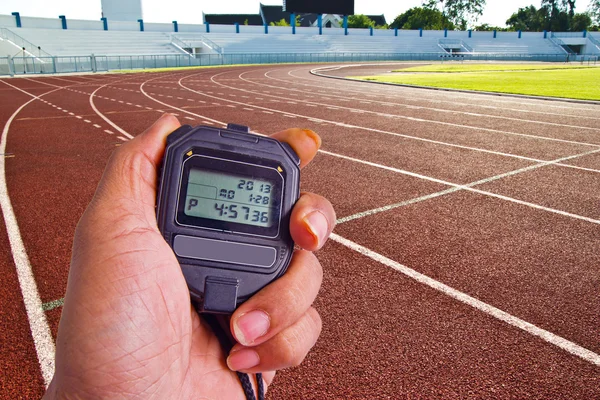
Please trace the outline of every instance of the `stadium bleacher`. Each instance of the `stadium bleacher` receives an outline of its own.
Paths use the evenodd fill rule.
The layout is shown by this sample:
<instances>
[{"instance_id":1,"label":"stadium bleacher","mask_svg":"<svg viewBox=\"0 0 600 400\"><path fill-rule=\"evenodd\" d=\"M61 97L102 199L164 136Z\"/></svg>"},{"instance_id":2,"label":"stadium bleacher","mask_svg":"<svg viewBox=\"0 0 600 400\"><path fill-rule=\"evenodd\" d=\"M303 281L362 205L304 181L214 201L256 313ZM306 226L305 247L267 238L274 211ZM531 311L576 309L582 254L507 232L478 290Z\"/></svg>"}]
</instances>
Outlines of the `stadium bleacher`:
<instances>
[{"instance_id":1,"label":"stadium bleacher","mask_svg":"<svg viewBox=\"0 0 600 400\"><path fill-rule=\"evenodd\" d=\"M68 20L64 26L58 19L21 17L22 26L17 28L14 16L0 15L0 74L13 74L17 71L30 71L35 73L142 68L240 63L340 61L407 60L432 60L442 58L545 61L596 61L600 53L600 43L594 35L582 32L549 33L537 32L432 31L376 29L349 29L337 28L323 28L320 35L318 26L298 26L293 35L291 27L275 26L156 23L113 21ZM64 57L87 57L87 59L68 60ZM24 66L16 69L15 62Z\"/></svg>"},{"instance_id":2,"label":"stadium bleacher","mask_svg":"<svg viewBox=\"0 0 600 400\"><path fill-rule=\"evenodd\" d=\"M10 30L37 46L39 46L51 55L66 55L70 56L95 54L99 55L178 54L183 53L171 44L170 34L166 32L147 32L82 30L70 29L66 30L58 29L14 28Z\"/></svg>"}]
</instances>

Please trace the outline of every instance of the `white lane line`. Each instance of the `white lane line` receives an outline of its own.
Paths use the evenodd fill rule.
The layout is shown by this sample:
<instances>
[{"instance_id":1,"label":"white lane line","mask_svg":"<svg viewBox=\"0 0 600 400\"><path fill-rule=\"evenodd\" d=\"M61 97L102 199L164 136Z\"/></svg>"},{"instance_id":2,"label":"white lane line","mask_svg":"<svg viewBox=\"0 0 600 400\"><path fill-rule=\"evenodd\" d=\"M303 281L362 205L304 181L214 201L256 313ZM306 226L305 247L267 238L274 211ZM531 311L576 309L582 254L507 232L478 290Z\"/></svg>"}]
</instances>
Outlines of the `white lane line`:
<instances>
[{"instance_id":1,"label":"white lane line","mask_svg":"<svg viewBox=\"0 0 600 400\"><path fill-rule=\"evenodd\" d=\"M487 191L476 189L465 185L461 185L435 178L412 172L367 161L335 153L320 149L319 151L336 157L371 166L414 177L421 179L443 184L449 186L504 200L518 204L560 215L589 222L596 224L600 224L600 220L598 220L580 215L567 212L560 210L547 207L502 195ZM577 156L571 156L570 158L580 157L581 155ZM552 162L547 162L545 163L549 164ZM511 174L515 174L514 170ZM583 153L587 155L589 153Z\"/></svg>"},{"instance_id":2,"label":"white lane line","mask_svg":"<svg viewBox=\"0 0 600 400\"><path fill-rule=\"evenodd\" d=\"M357 219L409 205L435 198L444 195L458 191L463 190L460 186L455 186L455 187L434 193L396 203L373 209L357 213L337 220L336 224L344 223L353 220ZM534 170L543 167L560 163L561 162L593 154L600 152L600 149L560 158L550 161L522 168L486 178L463 185L466 187L473 187L511 176Z\"/></svg>"},{"instance_id":3,"label":"white lane line","mask_svg":"<svg viewBox=\"0 0 600 400\"><path fill-rule=\"evenodd\" d=\"M53 378L55 367L54 361L55 353L55 346L42 304L30 262L26 252L8 192L6 181L5 158L0 156L0 204L6 227L12 254L33 340L45 385L47 388ZM14 112L5 124L0 142L0 154L4 154L6 150L7 137L11 123L19 112L29 104L39 98L14 86L3 81L1 82L33 97ZM61 89L57 88L42 95L42 96Z\"/></svg>"},{"instance_id":4,"label":"white lane line","mask_svg":"<svg viewBox=\"0 0 600 400\"><path fill-rule=\"evenodd\" d=\"M320 149L319 151L333 156L352 161L411 176L421 179L443 184L449 186L504 200L518 204L568 217L596 224L600 224L600 220L595 219L572 213L547 207L502 195L469 187L465 185L461 185L435 178L412 172L350 157ZM562 160L573 159L597 152L600 152L600 148L588 152L563 158ZM562 165L551 161L547 161L539 160L536 162L547 165L551 164L558 165ZM178 82L181 87L193 92L197 92L192 89L186 87L180 82L185 78L181 78ZM197 117L198 115L185 110L180 110ZM527 170L535 166L528 166L523 170ZM514 171L506 174L517 174ZM219 121L214 121L220 124L226 125ZM159 101L149 96L147 96L155 101ZM227 100L236 103L245 104L229 100Z\"/></svg>"},{"instance_id":5,"label":"white lane line","mask_svg":"<svg viewBox=\"0 0 600 400\"><path fill-rule=\"evenodd\" d=\"M332 121L319 118L312 118L301 114L289 113L279 110L258 106L253 106L259 109L272 111L279 114L286 114L311 120L318 120L324 123L330 123L339 126L386 134L390 135L423 142L464 149L507 157L530 161L538 163L547 161L524 156L483 149L479 148L455 144L418 137L387 131L342 123L336 121ZM575 144L590 147L600 148L600 144L565 141L571 144ZM211 81L217 85L232 88L214 81L214 78L227 72L223 72L212 76ZM219 99L232 103L242 105L246 105L246 103L224 99ZM183 85L180 79L179 85L192 92L202 94L190 88ZM555 164L561 167L572 168L576 168L568 164ZM563 142L565 140L559 139L547 139L554 141L559 141ZM470 127L474 129L489 130L484 128L478 128ZM278 100L271 100L277 103ZM360 109L356 111L362 112ZM524 134L516 134L522 136ZM505 131L498 131L502 133ZM540 137L534 136L539 139Z\"/></svg>"},{"instance_id":6,"label":"white lane line","mask_svg":"<svg viewBox=\"0 0 600 400\"><path fill-rule=\"evenodd\" d=\"M500 119L537 124L565 127L586 130L600 131L600 128L556 123L532 120L528 120L517 118L492 115L453 110L439 109L421 106L407 105L396 103L392 103L399 107L403 107L413 109L420 109L437 112L462 114L479 117L495 119ZM425 119L394 114L388 114L396 118L412 120L421 122L474 129L475 127L447 122ZM544 140L552 140L553 138L521 133L480 128L485 131L496 132L506 134L537 138ZM245 72L239 75L240 79L258 86L265 87L272 87L274 86L259 83L249 80L242 76L248 72ZM383 114L378 112L365 110L366 113ZM327 106L331 104L313 103L322 106ZM239 89L245 92L256 93L254 91ZM286 90L295 91L300 91L297 89L286 88ZM302 102L311 101L309 100L298 100ZM350 110L351 109L341 106L341 108ZM330 95L334 97L340 97L342 96ZM354 100L360 100L355 98ZM227 87L226 85L221 85Z\"/></svg>"},{"instance_id":7,"label":"white lane line","mask_svg":"<svg viewBox=\"0 0 600 400\"><path fill-rule=\"evenodd\" d=\"M143 82L140 86L140 91L147 97L153 101L154 101L162 105L194 116L200 118L204 118L205 120L201 122L208 124L212 124L215 123L219 125L226 125L226 124L216 120L213 120L205 116L200 115L171 105L167 103L162 102L154 98L149 95L144 91L143 87L146 82ZM208 122L207 120L211 120L213 122Z\"/></svg>"},{"instance_id":8,"label":"white lane line","mask_svg":"<svg viewBox=\"0 0 600 400\"><path fill-rule=\"evenodd\" d=\"M104 132L109 134L113 134L115 133L109 130L104 130Z\"/></svg>"},{"instance_id":9,"label":"white lane line","mask_svg":"<svg viewBox=\"0 0 600 400\"><path fill-rule=\"evenodd\" d=\"M128 139L124 137L120 136L118 136L117 139L119 139L123 141L127 141Z\"/></svg>"},{"instance_id":10,"label":"white lane line","mask_svg":"<svg viewBox=\"0 0 600 400\"><path fill-rule=\"evenodd\" d=\"M415 198L392 204L368 210L350 215L349 216L337 219L336 224L337 225L383 212L389 211L398 208L417 203L428 200L448 194L462 190L462 189L457 187L453 187L448 189Z\"/></svg>"},{"instance_id":11,"label":"white lane line","mask_svg":"<svg viewBox=\"0 0 600 400\"><path fill-rule=\"evenodd\" d=\"M77 119L82 119L82 117L80 116L76 116Z\"/></svg>"},{"instance_id":12,"label":"white lane line","mask_svg":"<svg viewBox=\"0 0 600 400\"><path fill-rule=\"evenodd\" d=\"M114 123L98 110L94 103L94 97L97 92L101 89L109 85L107 84L106 84L99 87L95 90L89 96L89 102L91 106L95 113L111 126L126 137L133 140L133 136L126 132ZM122 101L118 101L121 102L122 104Z\"/></svg>"},{"instance_id":13,"label":"white lane line","mask_svg":"<svg viewBox=\"0 0 600 400\"><path fill-rule=\"evenodd\" d=\"M101 128L101 126L97 124L92 125L96 128Z\"/></svg>"},{"instance_id":14,"label":"white lane line","mask_svg":"<svg viewBox=\"0 0 600 400\"><path fill-rule=\"evenodd\" d=\"M330 239L347 247L373 260L389 267L415 280L416 281L453 298L501 321L522 330L566 351L571 354L600 367L600 355L593 352L577 344L548 331L534 325L462 292L399 263L356 243L338 235L332 232Z\"/></svg>"},{"instance_id":15,"label":"white lane line","mask_svg":"<svg viewBox=\"0 0 600 400\"><path fill-rule=\"evenodd\" d=\"M91 123L91 121L86 119L82 120L87 123Z\"/></svg>"},{"instance_id":16,"label":"white lane line","mask_svg":"<svg viewBox=\"0 0 600 400\"><path fill-rule=\"evenodd\" d=\"M413 94L427 101L443 103L458 104L470 106L478 106L488 108L496 108L504 110L504 107L485 106L475 103L458 103L457 101L466 97L477 97L476 101L489 103L508 104L512 103L520 105L541 107L546 108L557 108L569 110L586 111L595 111L593 108L581 107L585 105L573 106L566 105L569 103L554 101L550 101L539 99L527 99L527 101L511 100L503 100L498 96L492 96L484 94L451 92L443 93L436 93L435 97L422 97L425 93L422 89L405 87L402 95L397 94L398 87L391 86L384 91L382 87L369 90L365 88L358 89L350 89L348 85L341 90L353 92L356 92L362 95L366 92L371 92L376 91L381 95L391 95L397 99L406 100L408 93ZM322 88L324 87L322 80L318 82L314 79L307 79L288 73L290 76L307 81L318 83L319 86L302 84L300 85ZM452 100L438 100L442 95ZM340 90L340 86L328 87L333 90ZM578 118L578 115L566 114L561 115ZM520 109L509 109L509 111L525 111ZM284 81L286 85L290 85L290 81ZM544 114L555 115L557 114L548 112ZM270 79L279 80L269 76ZM311 72L319 69L319 68L311 70ZM531 112L544 113L538 111ZM353 81L344 81L350 83ZM354 81L354 82L364 82L362 81Z\"/></svg>"},{"instance_id":17,"label":"white lane line","mask_svg":"<svg viewBox=\"0 0 600 400\"><path fill-rule=\"evenodd\" d=\"M446 103L455 106L462 106L483 108L487 109L505 111L512 111L525 113L549 115L555 117L563 117L591 119L595 120L600 118L580 115L566 114L560 114L556 112L549 112L510 108L486 105L482 102L476 103L461 103L455 98L451 100L440 100L439 97L434 98L430 97L422 98L419 99L426 101L436 103ZM288 71L288 75L294 78L293 81L275 78L268 74L274 71L268 71L264 74L268 79L286 83L286 90L293 90L289 88L290 83L313 88L322 88L323 82L320 86L314 85L310 85L298 82L298 79L315 83L315 79L307 79L293 74L292 72L303 71L300 69ZM352 92L362 95L365 93L365 89L360 90L356 89L351 89L348 84L346 87L337 86L333 87L329 86L332 90L338 90L346 92ZM374 97L383 97L393 100L395 99L405 101L412 99L405 95L399 95L396 93L387 96L380 92L379 96ZM498 99L492 99L500 103L514 103L522 105L532 105L538 107L543 104L536 102L531 103L512 101L501 101ZM397 106L406 107L411 105L404 103L384 103L385 106ZM543 107L554 107L570 109L576 109L572 107L558 106L554 104L544 104ZM305 89L294 89L305 94ZM337 101L350 101L341 98ZM493 98L490 97L486 103ZM589 109L584 109L587 111L593 111ZM418 108L423 106L414 106ZM352 83L350 80L346 82ZM376 89L381 91L381 88Z\"/></svg>"}]
</instances>

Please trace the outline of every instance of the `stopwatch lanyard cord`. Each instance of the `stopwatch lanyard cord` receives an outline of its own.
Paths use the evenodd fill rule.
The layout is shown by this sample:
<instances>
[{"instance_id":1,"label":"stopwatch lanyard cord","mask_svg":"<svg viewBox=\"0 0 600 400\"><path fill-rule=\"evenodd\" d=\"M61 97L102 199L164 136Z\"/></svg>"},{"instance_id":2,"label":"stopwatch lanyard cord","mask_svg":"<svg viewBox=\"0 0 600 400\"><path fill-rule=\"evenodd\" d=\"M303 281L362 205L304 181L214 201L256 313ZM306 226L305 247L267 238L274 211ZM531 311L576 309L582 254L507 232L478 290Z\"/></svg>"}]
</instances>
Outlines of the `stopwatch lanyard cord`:
<instances>
[{"instance_id":1,"label":"stopwatch lanyard cord","mask_svg":"<svg viewBox=\"0 0 600 400\"><path fill-rule=\"evenodd\" d=\"M234 340L228 332L224 329L223 324L228 325L224 320L224 317L213 314L201 313L200 316L206 321L213 331L218 339L223 350L226 355L230 352L234 344ZM246 400L257 400L248 374L240 372L236 372L240 381L246 397ZM256 373L256 377L258 393L258 400L264 400L265 394L263 381L261 373Z\"/></svg>"}]
</instances>

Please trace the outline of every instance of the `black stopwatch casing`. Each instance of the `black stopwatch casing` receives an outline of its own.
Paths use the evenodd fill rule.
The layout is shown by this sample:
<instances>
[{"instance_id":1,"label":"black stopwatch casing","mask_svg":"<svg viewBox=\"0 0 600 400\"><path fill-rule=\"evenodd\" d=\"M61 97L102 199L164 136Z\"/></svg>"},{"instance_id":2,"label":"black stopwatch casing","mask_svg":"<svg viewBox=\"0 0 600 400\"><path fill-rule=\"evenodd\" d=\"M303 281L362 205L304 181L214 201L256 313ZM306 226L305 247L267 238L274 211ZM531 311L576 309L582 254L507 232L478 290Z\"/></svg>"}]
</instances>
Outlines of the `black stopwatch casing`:
<instances>
[{"instance_id":1,"label":"black stopwatch casing","mask_svg":"<svg viewBox=\"0 0 600 400\"><path fill-rule=\"evenodd\" d=\"M294 244L289 231L291 209L299 197L300 159L289 145L270 138L251 134L246 126L230 124L224 129L208 126L182 126L169 135L159 177L157 197L157 224L164 238L174 251L187 283L193 302L200 304L202 312L231 313L242 302L285 272L291 260Z\"/></svg>"}]
</instances>

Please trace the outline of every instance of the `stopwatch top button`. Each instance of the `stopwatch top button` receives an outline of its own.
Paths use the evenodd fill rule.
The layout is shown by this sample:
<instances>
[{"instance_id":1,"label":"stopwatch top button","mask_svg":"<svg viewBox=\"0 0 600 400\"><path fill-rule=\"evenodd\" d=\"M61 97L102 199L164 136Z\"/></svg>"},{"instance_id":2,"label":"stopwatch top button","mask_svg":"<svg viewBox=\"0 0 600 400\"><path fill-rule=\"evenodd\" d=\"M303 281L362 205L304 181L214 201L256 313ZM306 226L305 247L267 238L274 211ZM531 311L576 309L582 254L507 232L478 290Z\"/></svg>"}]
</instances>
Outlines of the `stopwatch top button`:
<instances>
[{"instance_id":1,"label":"stopwatch top button","mask_svg":"<svg viewBox=\"0 0 600 400\"><path fill-rule=\"evenodd\" d=\"M228 123L227 128L229 130L237 131L241 132L248 133L250 132L250 128L248 126L240 125L232 123Z\"/></svg>"}]
</instances>

